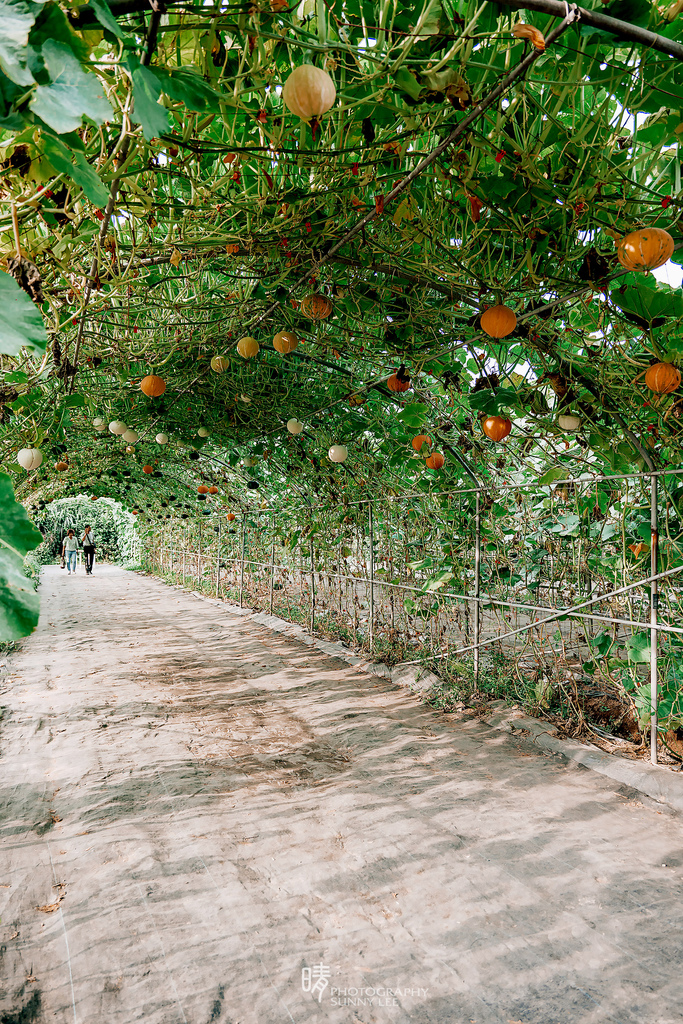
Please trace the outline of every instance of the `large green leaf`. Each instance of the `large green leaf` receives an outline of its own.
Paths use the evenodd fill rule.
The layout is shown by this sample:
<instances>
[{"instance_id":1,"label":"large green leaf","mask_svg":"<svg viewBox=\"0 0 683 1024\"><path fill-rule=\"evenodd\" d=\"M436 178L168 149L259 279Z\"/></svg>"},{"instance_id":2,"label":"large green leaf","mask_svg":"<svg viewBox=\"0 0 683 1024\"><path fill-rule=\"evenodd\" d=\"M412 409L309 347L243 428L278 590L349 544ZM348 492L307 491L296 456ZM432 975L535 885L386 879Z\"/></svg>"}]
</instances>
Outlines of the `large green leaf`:
<instances>
[{"instance_id":1,"label":"large green leaf","mask_svg":"<svg viewBox=\"0 0 683 1024\"><path fill-rule=\"evenodd\" d=\"M112 109L104 94L102 84L95 75L85 73L68 45L48 39L43 45L42 54L51 78L51 85L38 86L34 99L29 103L32 111L60 135L75 130L81 126L84 115L99 125L112 116Z\"/></svg>"},{"instance_id":2,"label":"large green leaf","mask_svg":"<svg viewBox=\"0 0 683 1024\"><path fill-rule=\"evenodd\" d=\"M197 112L220 112L220 104L221 96L208 85L204 81L194 70L188 68L172 69L150 68L150 72L155 76L162 90L172 99L184 103L189 110Z\"/></svg>"},{"instance_id":3,"label":"large green leaf","mask_svg":"<svg viewBox=\"0 0 683 1024\"><path fill-rule=\"evenodd\" d=\"M10 275L0 270L0 354L17 355L23 346L36 353L41 354L45 351L47 340L43 318L39 308L34 304L27 294Z\"/></svg>"},{"instance_id":4,"label":"large green leaf","mask_svg":"<svg viewBox=\"0 0 683 1024\"><path fill-rule=\"evenodd\" d=\"M35 21L37 6L18 0L0 0L0 67L11 80L20 85L29 85L35 80L28 66L28 55L27 46L29 33Z\"/></svg>"},{"instance_id":5,"label":"large green leaf","mask_svg":"<svg viewBox=\"0 0 683 1024\"><path fill-rule=\"evenodd\" d=\"M106 0L90 0L89 5L99 22L103 27L114 35L120 38L124 38L124 34L121 28L116 21Z\"/></svg>"},{"instance_id":6,"label":"large green leaf","mask_svg":"<svg viewBox=\"0 0 683 1024\"><path fill-rule=\"evenodd\" d=\"M59 173L66 174L78 185L82 188L88 199L97 206L103 208L108 202L108 191L94 169L87 161L83 154L68 148L59 139L44 135L44 151L53 166Z\"/></svg>"},{"instance_id":7,"label":"large green leaf","mask_svg":"<svg viewBox=\"0 0 683 1024\"><path fill-rule=\"evenodd\" d=\"M36 548L42 542L42 535L30 521L23 506L15 500L11 479L7 474L0 474L0 641L12 640L29 634L36 626L39 615L39 599L32 583L23 573L23 561L27 552Z\"/></svg>"},{"instance_id":8,"label":"large green leaf","mask_svg":"<svg viewBox=\"0 0 683 1024\"><path fill-rule=\"evenodd\" d=\"M161 92L161 87L155 75L147 68L139 64L136 58L129 58L128 65L132 74L134 103L133 116L142 125L144 137L148 140L162 136L169 128L169 118L168 111L158 103Z\"/></svg>"}]
</instances>

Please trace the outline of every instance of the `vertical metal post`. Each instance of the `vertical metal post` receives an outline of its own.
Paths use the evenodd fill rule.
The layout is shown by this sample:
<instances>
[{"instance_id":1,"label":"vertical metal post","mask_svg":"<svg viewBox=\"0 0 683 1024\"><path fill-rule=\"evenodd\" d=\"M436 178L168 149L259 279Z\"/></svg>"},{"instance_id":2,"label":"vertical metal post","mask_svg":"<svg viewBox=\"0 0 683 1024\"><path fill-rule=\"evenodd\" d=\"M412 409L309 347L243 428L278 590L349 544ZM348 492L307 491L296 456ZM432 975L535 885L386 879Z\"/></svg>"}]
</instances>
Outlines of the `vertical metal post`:
<instances>
[{"instance_id":1,"label":"vertical metal post","mask_svg":"<svg viewBox=\"0 0 683 1024\"><path fill-rule=\"evenodd\" d=\"M246 515L243 513L242 522L241 551L241 566L240 575L239 598L239 607L241 608L243 604L243 592L245 556L245 544L246 522Z\"/></svg>"},{"instance_id":2,"label":"vertical metal post","mask_svg":"<svg viewBox=\"0 0 683 1024\"><path fill-rule=\"evenodd\" d=\"M216 582L215 595L218 599L220 595L220 575L221 553L221 521L219 517L218 522L217 549L216 556Z\"/></svg>"},{"instance_id":3,"label":"vertical metal post","mask_svg":"<svg viewBox=\"0 0 683 1024\"><path fill-rule=\"evenodd\" d=\"M169 528L169 569L172 576L174 571L173 546L173 524Z\"/></svg>"},{"instance_id":4,"label":"vertical metal post","mask_svg":"<svg viewBox=\"0 0 683 1024\"><path fill-rule=\"evenodd\" d=\"M650 613L650 684L651 714L650 737L651 762L654 766L658 763L657 744L658 704L658 629L657 631L659 597L657 580L652 580L650 587L651 596ZM652 474L651 478L651 576L655 576L658 572L658 484L657 477Z\"/></svg>"},{"instance_id":5,"label":"vertical metal post","mask_svg":"<svg viewBox=\"0 0 683 1024\"><path fill-rule=\"evenodd\" d=\"M182 562L182 586L185 587L186 569L186 560L187 538L187 527L183 531L183 539Z\"/></svg>"},{"instance_id":6,"label":"vertical metal post","mask_svg":"<svg viewBox=\"0 0 683 1024\"><path fill-rule=\"evenodd\" d=\"M197 586L199 591L201 592L201 564L202 542L202 537L201 522L199 522L198 527L199 531L198 540L197 565Z\"/></svg>"},{"instance_id":7,"label":"vertical metal post","mask_svg":"<svg viewBox=\"0 0 683 1024\"><path fill-rule=\"evenodd\" d=\"M315 608L316 598L314 572L315 571L313 542L311 538L310 546L311 582L311 609L310 630L313 634L315 627Z\"/></svg>"},{"instance_id":8,"label":"vertical metal post","mask_svg":"<svg viewBox=\"0 0 683 1024\"><path fill-rule=\"evenodd\" d=\"M475 560L473 626L474 652L473 663L473 674L474 690L478 688L480 657L479 643L480 639L480 568L481 546L481 510L480 491L476 490L475 520Z\"/></svg>"},{"instance_id":9,"label":"vertical metal post","mask_svg":"<svg viewBox=\"0 0 683 1024\"><path fill-rule=\"evenodd\" d=\"M370 651L372 654L374 643L374 547L373 524L373 510L372 503L368 502L368 509L369 556L369 641Z\"/></svg>"},{"instance_id":10,"label":"vertical metal post","mask_svg":"<svg viewBox=\"0 0 683 1024\"><path fill-rule=\"evenodd\" d=\"M270 614L273 615L274 599L274 587L275 559L275 514L273 511L272 516L272 522L271 527L272 531L271 554L270 594L269 599Z\"/></svg>"}]
</instances>

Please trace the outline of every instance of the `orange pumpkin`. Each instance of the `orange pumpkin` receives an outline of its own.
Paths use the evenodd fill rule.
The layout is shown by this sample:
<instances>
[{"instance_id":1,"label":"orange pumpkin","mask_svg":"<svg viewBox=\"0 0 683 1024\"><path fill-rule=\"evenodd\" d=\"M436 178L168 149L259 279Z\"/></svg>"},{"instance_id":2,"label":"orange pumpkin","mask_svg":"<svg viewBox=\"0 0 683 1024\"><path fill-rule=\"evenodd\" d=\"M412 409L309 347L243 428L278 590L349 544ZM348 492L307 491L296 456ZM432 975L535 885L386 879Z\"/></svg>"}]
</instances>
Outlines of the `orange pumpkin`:
<instances>
[{"instance_id":1,"label":"orange pumpkin","mask_svg":"<svg viewBox=\"0 0 683 1024\"><path fill-rule=\"evenodd\" d=\"M431 469L439 470L443 467L445 460L444 455L438 452L433 452L426 460L426 466Z\"/></svg>"},{"instance_id":2,"label":"orange pumpkin","mask_svg":"<svg viewBox=\"0 0 683 1024\"><path fill-rule=\"evenodd\" d=\"M152 474L154 471L152 466L150 465L146 465L142 467L144 473L147 474Z\"/></svg>"},{"instance_id":3,"label":"orange pumpkin","mask_svg":"<svg viewBox=\"0 0 683 1024\"><path fill-rule=\"evenodd\" d=\"M141 382L140 387L143 393L148 397L154 398L163 395L166 389L165 381L160 377L156 375L147 375Z\"/></svg>"},{"instance_id":4,"label":"orange pumpkin","mask_svg":"<svg viewBox=\"0 0 683 1024\"><path fill-rule=\"evenodd\" d=\"M670 234L663 229L654 227L640 229L628 234L621 239L617 247L617 257L622 266L630 271L648 271L659 267L668 261L674 251L674 241Z\"/></svg>"},{"instance_id":5,"label":"orange pumpkin","mask_svg":"<svg viewBox=\"0 0 683 1024\"><path fill-rule=\"evenodd\" d=\"M216 494L219 492L219 488L215 486L212 486L208 488L208 493L214 495L212 494Z\"/></svg>"},{"instance_id":6,"label":"orange pumpkin","mask_svg":"<svg viewBox=\"0 0 683 1024\"><path fill-rule=\"evenodd\" d=\"M510 420L501 416L489 416L482 419L482 429L485 435L495 442L499 442L509 435L512 428L512 424Z\"/></svg>"},{"instance_id":7,"label":"orange pumpkin","mask_svg":"<svg viewBox=\"0 0 683 1024\"><path fill-rule=\"evenodd\" d=\"M387 381L387 386L389 390L395 393L401 393L407 391L411 386L411 382L409 377L403 366L401 366L398 371L390 376Z\"/></svg>"},{"instance_id":8,"label":"orange pumpkin","mask_svg":"<svg viewBox=\"0 0 683 1024\"><path fill-rule=\"evenodd\" d=\"M308 319L316 321L325 319L330 316L333 308L331 300L325 295L318 293L314 293L307 296L302 300L300 309L302 314Z\"/></svg>"},{"instance_id":9,"label":"orange pumpkin","mask_svg":"<svg viewBox=\"0 0 683 1024\"><path fill-rule=\"evenodd\" d=\"M227 520L231 522L235 520L236 516L232 513L228 513L226 517Z\"/></svg>"},{"instance_id":10,"label":"orange pumpkin","mask_svg":"<svg viewBox=\"0 0 683 1024\"><path fill-rule=\"evenodd\" d=\"M659 362L649 367L645 375L645 382L648 388L654 392L661 395L674 392L681 385L681 373L678 368L669 363Z\"/></svg>"},{"instance_id":11,"label":"orange pumpkin","mask_svg":"<svg viewBox=\"0 0 683 1024\"><path fill-rule=\"evenodd\" d=\"M58 471L62 472L68 469L68 464L65 460L60 460L55 463L54 468Z\"/></svg>"},{"instance_id":12,"label":"orange pumpkin","mask_svg":"<svg viewBox=\"0 0 683 1024\"><path fill-rule=\"evenodd\" d=\"M511 333L515 328L517 323L517 319L514 311L504 305L499 304L491 307L484 312L480 319L480 325L483 332L494 338L500 338L505 337Z\"/></svg>"},{"instance_id":13,"label":"orange pumpkin","mask_svg":"<svg viewBox=\"0 0 683 1024\"><path fill-rule=\"evenodd\" d=\"M411 444L413 448L416 452L419 452L424 444L431 446L431 439L426 435L421 434L416 436L412 439Z\"/></svg>"},{"instance_id":14,"label":"orange pumpkin","mask_svg":"<svg viewBox=\"0 0 683 1024\"><path fill-rule=\"evenodd\" d=\"M207 494L209 491L209 487L205 485L199 485L197 489L199 494Z\"/></svg>"},{"instance_id":15,"label":"orange pumpkin","mask_svg":"<svg viewBox=\"0 0 683 1024\"><path fill-rule=\"evenodd\" d=\"M298 346L299 340L293 332L285 331L281 331L274 336L273 345L276 351L282 355L292 353Z\"/></svg>"}]
</instances>

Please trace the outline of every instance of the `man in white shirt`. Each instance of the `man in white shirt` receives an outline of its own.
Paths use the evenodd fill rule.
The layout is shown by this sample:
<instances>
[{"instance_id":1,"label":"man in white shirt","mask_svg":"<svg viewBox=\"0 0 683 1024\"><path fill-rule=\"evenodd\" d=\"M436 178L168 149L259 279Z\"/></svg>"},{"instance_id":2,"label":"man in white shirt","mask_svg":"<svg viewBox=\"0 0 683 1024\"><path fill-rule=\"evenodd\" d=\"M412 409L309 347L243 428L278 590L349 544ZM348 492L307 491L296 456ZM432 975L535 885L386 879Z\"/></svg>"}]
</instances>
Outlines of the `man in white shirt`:
<instances>
[{"instance_id":1,"label":"man in white shirt","mask_svg":"<svg viewBox=\"0 0 683 1024\"><path fill-rule=\"evenodd\" d=\"M84 527L84 533L81 541L83 549L85 562L86 574L92 574L95 548L95 539L89 524Z\"/></svg>"},{"instance_id":2,"label":"man in white shirt","mask_svg":"<svg viewBox=\"0 0 683 1024\"><path fill-rule=\"evenodd\" d=\"M78 541L72 529L69 529L63 544L63 551L66 556L68 574L75 573L76 569L78 548Z\"/></svg>"}]
</instances>

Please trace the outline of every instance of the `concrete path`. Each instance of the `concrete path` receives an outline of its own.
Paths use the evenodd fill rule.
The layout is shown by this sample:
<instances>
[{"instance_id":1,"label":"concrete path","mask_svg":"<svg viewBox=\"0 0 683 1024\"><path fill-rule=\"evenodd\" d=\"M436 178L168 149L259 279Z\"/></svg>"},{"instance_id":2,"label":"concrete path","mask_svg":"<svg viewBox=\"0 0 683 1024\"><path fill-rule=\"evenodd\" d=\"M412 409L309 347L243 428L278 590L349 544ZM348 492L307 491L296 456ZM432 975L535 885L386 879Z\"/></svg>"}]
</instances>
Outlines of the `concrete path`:
<instances>
[{"instance_id":1,"label":"concrete path","mask_svg":"<svg viewBox=\"0 0 683 1024\"><path fill-rule=\"evenodd\" d=\"M683 1017L681 894L683 835L678 814L474 720L460 721L424 708L418 698L294 641L151 580L99 565L91 578L48 567L43 576L41 625L10 659L2 681L0 741L0 1023L123 1024L302 1024L306 1022L439 1022L453 1024L679 1024Z\"/></svg>"}]
</instances>

